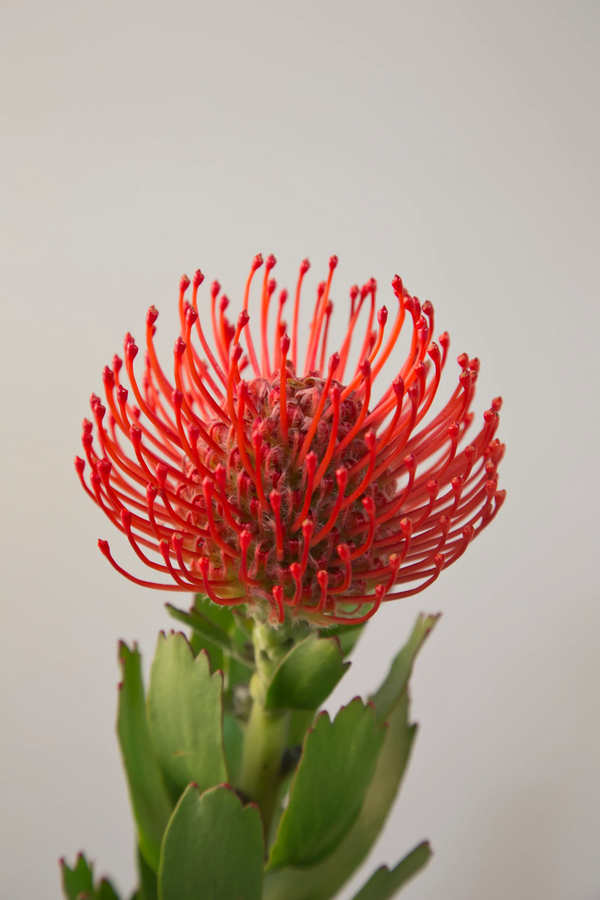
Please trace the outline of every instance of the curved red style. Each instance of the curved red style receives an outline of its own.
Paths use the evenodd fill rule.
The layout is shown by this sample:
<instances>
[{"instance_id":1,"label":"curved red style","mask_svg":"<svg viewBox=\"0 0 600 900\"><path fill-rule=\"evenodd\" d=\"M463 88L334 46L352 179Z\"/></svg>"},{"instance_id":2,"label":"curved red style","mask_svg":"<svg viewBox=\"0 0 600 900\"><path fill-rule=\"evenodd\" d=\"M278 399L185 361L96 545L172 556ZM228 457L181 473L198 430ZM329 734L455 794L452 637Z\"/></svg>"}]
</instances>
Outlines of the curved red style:
<instances>
[{"instance_id":1,"label":"curved red style","mask_svg":"<svg viewBox=\"0 0 600 900\"><path fill-rule=\"evenodd\" d=\"M398 275L392 281L394 309L390 317L385 305L376 313L376 280L350 290L349 325L340 348L326 362L331 283L338 257L330 257L328 279L319 285L303 365L298 358L298 313L307 260L302 263L294 297L291 338L281 317L288 292L279 293L272 347L268 339L269 311L277 283L269 276L276 260L254 258L236 325L226 317L229 302L215 281L211 288L212 348L198 310L198 291L205 277L198 270L191 284L185 275L180 281L179 306L181 332L175 343L173 373L165 374L153 346L158 312L151 306L146 317L146 352L143 373L136 369L137 345L129 333L125 338L123 362L117 355L103 373L106 402L92 394L93 423L84 419L82 441L91 473L86 483L84 458L74 460L83 488L128 539L136 556L168 582L146 581L130 575L113 559L107 542L99 541L100 548L116 570L137 584L170 591L203 592L216 604L266 610L273 625L294 617L320 624L365 622L385 602L419 593L464 553L471 540L494 518L506 495L498 489L497 469L505 448L495 437L501 400L494 400L478 433L466 442L480 361L460 355L458 384L440 413L422 425L436 395L450 346L447 332L433 341L434 306L409 295ZM412 329L410 349L393 383L374 401L374 382L394 349L406 318ZM260 340L255 347L249 326L249 296L254 273L264 264L259 321ZM357 369L346 376L350 347L362 312L367 317ZM122 385L123 363L130 387Z\"/></svg>"}]
</instances>

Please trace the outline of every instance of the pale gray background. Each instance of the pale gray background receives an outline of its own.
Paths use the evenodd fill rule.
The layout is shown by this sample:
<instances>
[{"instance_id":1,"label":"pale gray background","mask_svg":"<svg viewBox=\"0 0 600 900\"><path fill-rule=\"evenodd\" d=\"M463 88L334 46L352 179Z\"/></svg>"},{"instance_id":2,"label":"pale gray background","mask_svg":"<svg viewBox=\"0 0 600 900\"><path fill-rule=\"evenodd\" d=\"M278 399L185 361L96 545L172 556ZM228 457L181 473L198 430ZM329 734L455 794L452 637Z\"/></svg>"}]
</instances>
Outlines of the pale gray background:
<instances>
[{"instance_id":1,"label":"pale gray background","mask_svg":"<svg viewBox=\"0 0 600 900\"><path fill-rule=\"evenodd\" d=\"M464 349L482 358L477 413L499 392L506 398L500 434L510 448L500 476L510 498L496 522L426 595L390 606L372 623L336 702L374 687L419 610L443 610L443 620L419 661L412 694L421 734L399 804L356 885L382 860L391 863L423 837L431 838L437 854L428 871L405 892L413 900L593 900L600 897L600 737L597 558L598 452L597 354L598 302L598 2L336 2L32 2L1 3L2 137L2 539L0 893L1 900L58 899L57 857L84 848L124 891L133 887L132 834L128 802L113 730L116 695L116 639L138 639L149 658L157 630L169 626L160 597L120 580L95 548L97 536L109 537L122 560L132 558L79 488L71 465L90 391L101 389L101 371L128 329L142 338L145 309L154 302L162 311L160 336L168 361L176 331L175 302L179 275L200 266L238 301L249 260L257 250L279 256L278 279L292 283L300 258L311 257L315 285L332 251L341 258L334 295L343 307L347 284L375 275L384 286L398 270L413 293L436 304L438 328L452 331L454 356ZM442 393L451 392L457 371L451 362Z\"/></svg>"}]
</instances>

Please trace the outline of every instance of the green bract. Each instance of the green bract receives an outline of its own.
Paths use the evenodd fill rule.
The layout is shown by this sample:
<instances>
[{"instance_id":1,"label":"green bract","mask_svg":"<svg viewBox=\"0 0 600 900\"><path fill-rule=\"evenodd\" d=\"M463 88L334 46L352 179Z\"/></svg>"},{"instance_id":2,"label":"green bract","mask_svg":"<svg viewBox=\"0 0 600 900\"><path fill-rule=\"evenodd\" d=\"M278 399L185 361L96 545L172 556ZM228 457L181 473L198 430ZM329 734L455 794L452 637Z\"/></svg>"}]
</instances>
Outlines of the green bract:
<instances>
[{"instance_id":1,"label":"green bract","mask_svg":"<svg viewBox=\"0 0 600 900\"><path fill-rule=\"evenodd\" d=\"M184 635L173 633L167 636L160 634L151 673L148 700L148 714L151 738L159 763L167 776L180 791L193 781L202 791L227 780L222 737L222 675L219 671L211 676L208 654L202 649L194 659L192 649Z\"/></svg>"},{"instance_id":2,"label":"green bract","mask_svg":"<svg viewBox=\"0 0 600 900\"><path fill-rule=\"evenodd\" d=\"M305 626L275 629L217 607L199 595L189 613L168 606L172 616L192 629L189 641L182 633L160 634L145 697L138 649L120 645L122 677L119 700L118 731L137 831L139 886L131 900L329 900L354 873L372 849L397 794L417 731L410 721L408 685L415 658L438 618L420 615L407 642L393 662L387 678L367 703L356 697L332 719L319 709L349 667L347 658L363 628L355 626L311 631ZM432 851L423 842L393 868L378 868L354 900L389 900L427 863ZM91 866L80 856L73 870L62 862L63 891L67 900L120 900L110 881L95 882Z\"/></svg>"}]
</instances>

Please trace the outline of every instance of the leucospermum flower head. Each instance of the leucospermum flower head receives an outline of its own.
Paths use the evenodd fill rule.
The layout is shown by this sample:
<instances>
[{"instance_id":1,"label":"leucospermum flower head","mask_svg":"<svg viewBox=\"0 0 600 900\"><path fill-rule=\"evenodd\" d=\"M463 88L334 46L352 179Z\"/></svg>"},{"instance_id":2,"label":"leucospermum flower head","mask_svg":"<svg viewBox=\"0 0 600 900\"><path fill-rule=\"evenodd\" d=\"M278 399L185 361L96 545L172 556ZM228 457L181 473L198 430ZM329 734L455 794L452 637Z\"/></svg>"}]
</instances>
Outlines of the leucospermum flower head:
<instances>
[{"instance_id":1,"label":"leucospermum flower head","mask_svg":"<svg viewBox=\"0 0 600 900\"><path fill-rule=\"evenodd\" d=\"M378 309L376 280L350 288L349 325L335 353L327 355L332 281L338 257L331 257L327 279L318 286L304 361L298 357L298 320L302 283L310 262L302 262L293 299L290 332L281 317L289 294L283 289L275 300L274 256L254 258L236 324L228 317L229 301L216 281L202 300L203 273L181 279L179 297L180 332L169 372L159 361L154 343L158 311L152 306L146 316L145 361L141 367L138 343L126 334L123 358L116 356L103 373L105 400L91 396L92 420L84 419L82 440L87 461L77 457L74 463L85 490L127 538L136 554L159 578L144 581L126 572L114 559L106 541L98 544L115 569L137 584L170 591L203 592L216 604L242 607L275 625L293 617L319 624L364 622L385 602L418 594L463 555L474 536L494 518L506 495L498 489L498 466L505 448L495 437L501 400L493 401L477 431L471 410L480 361L461 354L456 386L439 414L428 417L447 359L450 340L446 332L434 341L434 308L408 293L398 275L392 281L390 313L385 305ZM383 388L375 383L386 361L392 360L404 323L412 330L409 352L392 384ZM253 275L263 267L258 328L252 336L248 309ZM355 372L348 365L352 340L361 346ZM269 311L275 306L274 340L269 341Z\"/></svg>"}]
</instances>

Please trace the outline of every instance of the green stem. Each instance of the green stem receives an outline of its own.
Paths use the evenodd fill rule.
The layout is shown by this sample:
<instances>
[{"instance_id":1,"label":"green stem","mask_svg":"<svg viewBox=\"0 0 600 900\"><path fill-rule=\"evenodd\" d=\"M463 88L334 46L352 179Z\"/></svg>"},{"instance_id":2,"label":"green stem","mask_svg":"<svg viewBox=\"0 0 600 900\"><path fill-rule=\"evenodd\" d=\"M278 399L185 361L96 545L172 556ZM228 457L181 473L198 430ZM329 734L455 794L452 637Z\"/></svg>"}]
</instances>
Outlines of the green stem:
<instances>
[{"instance_id":1,"label":"green stem","mask_svg":"<svg viewBox=\"0 0 600 900\"><path fill-rule=\"evenodd\" d=\"M265 837L268 836L272 819L275 811L282 778L281 771L282 757L286 746L290 715L289 712L271 712L266 710L260 702L255 701L247 724L244 745L242 767L240 775L240 788L252 801L256 802L260 809Z\"/></svg>"},{"instance_id":2,"label":"green stem","mask_svg":"<svg viewBox=\"0 0 600 900\"><path fill-rule=\"evenodd\" d=\"M270 711L265 708L266 693L276 668L293 646L295 641L305 636L303 628L296 627L292 636L292 627L286 624L276 630L267 624L255 622L253 630L256 671L250 682L250 691L253 704L245 735L239 786L249 799L257 803L261 812L265 837L268 838L271 823L275 812L282 780L282 759L287 743L291 716L289 710Z\"/></svg>"}]
</instances>

